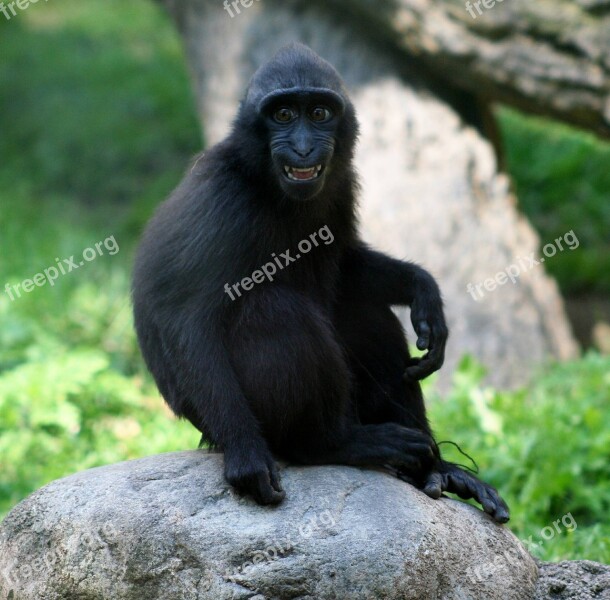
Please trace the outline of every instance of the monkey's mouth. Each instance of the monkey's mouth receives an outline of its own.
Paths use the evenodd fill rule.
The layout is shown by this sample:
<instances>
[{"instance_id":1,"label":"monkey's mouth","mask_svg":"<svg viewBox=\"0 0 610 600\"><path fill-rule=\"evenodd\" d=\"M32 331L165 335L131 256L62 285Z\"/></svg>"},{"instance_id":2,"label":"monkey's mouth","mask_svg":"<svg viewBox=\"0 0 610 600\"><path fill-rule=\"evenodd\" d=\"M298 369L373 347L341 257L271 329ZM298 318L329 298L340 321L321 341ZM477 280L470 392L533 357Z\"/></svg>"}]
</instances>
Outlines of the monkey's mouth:
<instances>
[{"instance_id":1,"label":"monkey's mouth","mask_svg":"<svg viewBox=\"0 0 610 600\"><path fill-rule=\"evenodd\" d=\"M323 167L322 165L318 165L308 168L299 168L288 166L284 166L284 171L289 180L302 182L311 181L317 179L320 175L322 171Z\"/></svg>"}]
</instances>

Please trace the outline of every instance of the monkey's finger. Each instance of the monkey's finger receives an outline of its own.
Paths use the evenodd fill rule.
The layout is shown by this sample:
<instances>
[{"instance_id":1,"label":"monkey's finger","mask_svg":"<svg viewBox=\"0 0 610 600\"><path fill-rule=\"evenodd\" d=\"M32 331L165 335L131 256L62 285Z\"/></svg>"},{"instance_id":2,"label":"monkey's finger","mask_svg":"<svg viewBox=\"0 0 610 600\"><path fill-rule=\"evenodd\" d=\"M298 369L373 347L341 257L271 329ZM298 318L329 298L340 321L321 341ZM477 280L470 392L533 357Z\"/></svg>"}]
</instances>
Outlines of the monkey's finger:
<instances>
[{"instance_id":1,"label":"monkey's finger","mask_svg":"<svg viewBox=\"0 0 610 600\"><path fill-rule=\"evenodd\" d=\"M262 474L257 477L256 484L252 494L259 504L267 505L270 504L277 504L285 498L285 491L278 491L272 487L271 480L269 474Z\"/></svg>"},{"instance_id":2,"label":"monkey's finger","mask_svg":"<svg viewBox=\"0 0 610 600\"><path fill-rule=\"evenodd\" d=\"M429 348L430 344L431 329L427 321L422 320L417 323L415 327L418 337L416 345L419 350L425 350Z\"/></svg>"},{"instance_id":3,"label":"monkey's finger","mask_svg":"<svg viewBox=\"0 0 610 600\"><path fill-rule=\"evenodd\" d=\"M499 495L494 488L465 473L459 471L455 471L449 476L453 484L451 489L463 499L473 498L480 504L485 512L494 518L497 522L504 523L510 519L508 507ZM460 487L460 491L456 490Z\"/></svg>"},{"instance_id":4,"label":"monkey's finger","mask_svg":"<svg viewBox=\"0 0 610 600\"><path fill-rule=\"evenodd\" d=\"M500 523L507 523L510 519L510 512L508 507L501 497L498 497L499 503L496 510L494 516L493 514L495 520Z\"/></svg>"},{"instance_id":5,"label":"monkey's finger","mask_svg":"<svg viewBox=\"0 0 610 600\"><path fill-rule=\"evenodd\" d=\"M428 477L424 486L423 490L425 494L434 499L439 499L443 491L443 476L437 472L432 472Z\"/></svg>"},{"instance_id":6,"label":"monkey's finger","mask_svg":"<svg viewBox=\"0 0 610 600\"><path fill-rule=\"evenodd\" d=\"M270 488L268 490L264 490L259 497L260 499L257 503L264 505L273 505L281 503L285 498L286 495L285 492L278 492Z\"/></svg>"},{"instance_id":7,"label":"monkey's finger","mask_svg":"<svg viewBox=\"0 0 610 600\"><path fill-rule=\"evenodd\" d=\"M489 514L496 521L500 523L505 523L509 520L510 516L508 507L495 488L481 481L474 476L460 468L450 463L444 463L443 474L447 482L443 489L449 492L454 493L463 499L468 499L472 498L480 504L485 512Z\"/></svg>"},{"instance_id":8,"label":"monkey's finger","mask_svg":"<svg viewBox=\"0 0 610 600\"><path fill-rule=\"evenodd\" d=\"M415 358L411 357L407 362L403 376L404 380L412 379L416 379L415 375L416 375L419 369L419 366L422 361L422 358Z\"/></svg>"},{"instance_id":9,"label":"monkey's finger","mask_svg":"<svg viewBox=\"0 0 610 600\"><path fill-rule=\"evenodd\" d=\"M430 360L432 361L437 365L437 369L441 367L444 362L445 352L448 336L448 330L444 322L441 321L432 323L429 350Z\"/></svg>"},{"instance_id":10,"label":"monkey's finger","mask_svg":"<svg viewBox=\"0 0 610 600\"><path fill-rule=\"evenodd\" d=\"M438 362L442 365L444 361L444 357L447 339L447 335L446 330L436 326L432 328L432 335L430 349L432 359Z\"/></svg>"},{"instance_id":11,"label":"monkey's finger","mask_svg":"<svg viewBox=\"0 0 610 600\"><path fill-rule=\"evenodd\" d=\"M445 341L439 338L435 334L435 329L432 330L433 335L428 353L421 359L420 368L423 377L425 377L440 369L444 363L445 355Z\"/></svg>"},{"instance_id":12,"label":"monkey's finger","mask_svg":"<svg viewBox=\"0 0 610 600\"><path fill-rule=\"evenodd\" d=\"M441 368L444 362L445 352L445 339L442 335L438 336L435 335L436 327L431 330L432 336L432 342L429 351L422 357L418 359L412 359L408 362L404 377L412 380L420 380L430 375Z\"/></svg>"},{"instance_id":13,"label":"monkey's finger","mask_svg":"<svg viewBox=\"0 0 610 600\"><path fill-rule=\"evenodd\" d=\"M475 492L474 497L481 505L486 513L492 516L496 514L497 505L489 495L484 487L485 486L477 486L478 488Z\"/></svg>"},{"instance_id":14,"label":"monkey's finger","mask_svg":"<svg viewBox=\"0 0 610 600\"><path fill-rule=\"evenodd\" d=\"M472 498L478 499L476 496L476 486L471 485L464 475L466 475L460 470L457 469L452 471L448 475L448 486L446 491L457 494L461 498L466 500Z\"/></svg>"},{"instance_id":15,"label":"monkey's finger","mask_svg":"<svg viewBox=\"0 0 610 600\"><path fill-rule=\"evenodd\" d=\"M495 489L490 486L486 486L486 491L488 495L495 505L494 511L492 515L495 520L500 523L507 523L510 519L510 513L509 509L507 505Z\"/></svg>"},{"instance_id":16,"label":"monkey's finger","mask_svg":"<svg viewBox=\"0 0 610 600\"><path fill-rule=\"evenodd\" d=\"M269 469L270 481L271 485L276 491L281 493L284 492L283 488L281 484L281 480L278 468L275 464L272 464Z\"/></svg>"},{"instance_id":17,"label":"monkey's finger","mask_svg":"<svg viewBox=\"0 0 610 600\"><path fill-rule=\"evenodd\" d=\"M427 353L416 363L410 362L410 366L407 366L404 375L405 379L416 380L421 380L435 372L438 369L433 362L429 358L431 353Z\"/></svg>"}]
</instances>

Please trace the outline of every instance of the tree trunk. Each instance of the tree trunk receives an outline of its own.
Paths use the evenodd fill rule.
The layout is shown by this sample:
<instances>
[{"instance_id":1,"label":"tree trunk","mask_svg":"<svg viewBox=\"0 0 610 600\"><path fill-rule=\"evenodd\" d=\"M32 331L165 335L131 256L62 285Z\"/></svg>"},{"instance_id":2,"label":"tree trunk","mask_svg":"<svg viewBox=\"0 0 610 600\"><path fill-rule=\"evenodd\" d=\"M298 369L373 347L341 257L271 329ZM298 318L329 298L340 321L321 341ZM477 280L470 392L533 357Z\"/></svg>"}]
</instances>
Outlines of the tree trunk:
<instances>
[{"instance_id":1,"label":"tree trunk","mask_svg":"<svg viewBox=\"0 0 610 600\"><path fill-rule=\"evenodd\" d=\"M540 256L540 242L528 222L518 212L505 175L498 172L493 146L471 123L478 119L478 98L444 81L439 73L452 68L432 68L432 63L444 64L440 53L429 49L441 47L430 40L447 38L439 22L430 24L437 11L453 14L448 2L406 1L381 3L377 1L329 2L330 9L299 2L262 0L231 18L218 0L165 0L183 35L208 145L223 139L253 70L284 44L299 39L335 65L345 79L357 109L362 131L356 160L363 184L360 215L363 237L374 246L398 257L420 262L440 280L452 333L440 382L445 386L461 355L471 352L489 368L489 381L504 388L525 383L535 366L550 358L566 359L578 354L556 284L545 274L542 264L527 270L530 255ZM593 105L594 93L579 100L568 90L565 98L545 96L545 110L555 113L563 106L568 121L568 99L573 98L574 114L593 124L593 107L587 114L583 104ZM520 276L490 291L479 285L484 297L466 287L495 277L511 265L519 266ZM465 18L454 21L453 44L475 39L479 21L469 24ZM452 79L469 78L472 71L483 72L483 56L478 67L475 60L456 60ZM476 90L492 93L501 87L502 74L490 68L498 82ZM411 54L418 49L425 59L414 61L404 49L408 39ZM392 32L407 31L419 29L419 36L392 37ZM524 75L524 85L533 101L534 82ZM514 98L525 96L515 84ZM488 12L504 11L504 5Z\"/></svg>"}]
</instances>

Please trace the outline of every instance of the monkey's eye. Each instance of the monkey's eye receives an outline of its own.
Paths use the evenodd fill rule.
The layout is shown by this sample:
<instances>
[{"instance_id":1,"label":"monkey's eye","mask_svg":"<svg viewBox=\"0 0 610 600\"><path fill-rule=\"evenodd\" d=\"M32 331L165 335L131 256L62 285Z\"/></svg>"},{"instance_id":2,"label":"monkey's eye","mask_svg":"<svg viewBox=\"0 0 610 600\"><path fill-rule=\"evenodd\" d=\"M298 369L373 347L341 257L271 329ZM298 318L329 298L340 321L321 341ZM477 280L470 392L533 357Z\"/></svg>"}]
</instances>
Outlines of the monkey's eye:
<instances>
[{"instance_id":1,"label":"monkey's eye","mask_svg":"<svg viewBox=\"0 0 610 600\"><path fill-rule=\"evenodd\" d=\"M311 110L310 115L311 120L315 122L324 122L330 119L333 115L330 109L320 106L321 107L316 107Z\"/></svg>"},{"instance_id":2,"label":"monkey's eye","mask_svg":"<svg viewBox=\"0 0 610 600\"><path fill-rule=\"evenodd\" d=\"M280 123L287 123L291 121L296 117L295 112L291 108L287 107L281 107L275 111L273 116L274 120Z\"/></svg>"}]
</instances>

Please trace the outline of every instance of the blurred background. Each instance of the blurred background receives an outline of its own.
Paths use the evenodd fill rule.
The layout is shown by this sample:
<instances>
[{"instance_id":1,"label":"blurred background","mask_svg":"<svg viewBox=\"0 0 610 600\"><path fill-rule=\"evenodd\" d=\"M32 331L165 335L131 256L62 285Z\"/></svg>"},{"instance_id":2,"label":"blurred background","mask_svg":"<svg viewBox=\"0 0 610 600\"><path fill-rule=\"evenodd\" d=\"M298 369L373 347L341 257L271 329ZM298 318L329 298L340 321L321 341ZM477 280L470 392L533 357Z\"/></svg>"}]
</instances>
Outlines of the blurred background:
<instances>
[{"instance_id":1,"label":"blurred background","mask_svg":"<svg viewBox=\"0 0 610 600\"><path fill-rule=\"evenodd\" d=\"M151 0L54 1L33 5L8 19L0 13L0 516L30 493L50 481L82 469L167 451L195 448L200 438L194 428L171 417L142 363L132 327L129 293L131 263L138 236L154 209L178 182L190 159L205 144L200 123L212 110L202 97L202 82L195 73L195 94L191 82L182 38L164 8ZM541 246L573 230L580 240L578 250L559 252L545 263L546 273L556 279L567 310L566 322L581 351L532 362L529 372L513 381L496 380L489 374L502 367L501 353L488 360L461 343L458 306L451 351L454 359L443 387L434 378L426 383L431 422L439 440L453 440L476 459L484 477L499 488L513 510L510 526L521 539L540 539L540 531L569 512L579 526L530 551L546 560L585 558L610 563L610 225L610 144L598 136L494 102L490 108L498 130L490 137L500 176L509 175L507 197L530 222ZM8 289L113 236L120 251L111 254L107 251L53 282L11 299ZM480 277L466 268L464 281L477 282L510 265L510 258ZM482 327L480 335L501 343L503 334ZM224 24L232 22L218 0L213 8ZM433 248L425 250L438 257L438 273L447 257ZM444 452L459 463L467 460L445 445ZM464 305L481 311L463 288ZM231 53L218 53L230 71ZM410 257L426 264L414 248ZM365 201L363 223L369 223Z\"/></svg>"}]
</instances>

